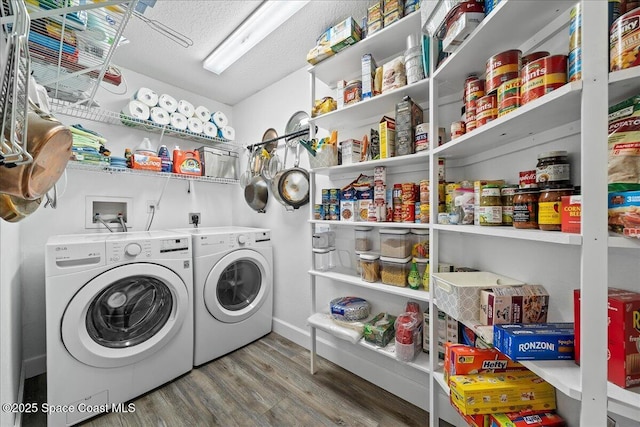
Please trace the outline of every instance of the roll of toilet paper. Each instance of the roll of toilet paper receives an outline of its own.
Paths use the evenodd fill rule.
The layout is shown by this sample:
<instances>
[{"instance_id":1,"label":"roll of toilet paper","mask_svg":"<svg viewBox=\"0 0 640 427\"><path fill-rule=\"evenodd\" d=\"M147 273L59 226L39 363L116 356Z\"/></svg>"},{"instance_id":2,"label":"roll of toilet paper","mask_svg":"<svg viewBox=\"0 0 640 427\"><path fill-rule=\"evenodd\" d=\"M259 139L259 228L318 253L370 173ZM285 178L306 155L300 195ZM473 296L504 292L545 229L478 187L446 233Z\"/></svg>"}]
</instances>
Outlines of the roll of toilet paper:
<instances>
[{"instance_id":1,"label":"roll of toilet paper","mask_svg":"<svg viewBox=\"0 0 640 427\"><path fill-rule=\"evenodd\" d=\"M219 129L219 137L229 141L234 141L235 139L235 129L229 126L225 126Z\"/></svg>"},{"instance_id":2,"label":"roll of toilet paper","mask_svg":"<svg viewBox=\"0 0 640 427\"><path fill-rule=\"evenodd\" d=\"M180 130L186 130L187 128L187 119L183 114L176 112L175 112L170 115L170 123L173 128Z\"/></svg>"},{"instance_id":3,"label":"roll of toilet paper","mask_svg":"<svg viewBox=\"0 0 640 427\"><path fill-rule=\"evenodd\" d=\"M222 128L225 126L229 125L229 121L225 114L223 112L217 111L211 115L211 120L218 128Z\"/></svg>"},{"instance_id":4,"label":"roll of toilet paper","mask_svg":"<svg viewBox=\"0 0 640 427\"><path fill-rule=\"evenodd\" d=\"M132 100L122 109L122 113L133 118L141 120L148 120L150 116L150 110L148 106L140 101Z\"/></svg>"},{"instance_id":5,"label":"roll of toilet paper","mask_svg":"<svg viewBox=\"0 0 640 427\"><path fill-rule=\"evenodd\" d=\"M187 119L187 129L191 132L198 134L202 133L203 131L203 124L201 120L196 117L191 117Z\"/></svg>"},{"instance_id":6,"label":"roll of toilet paper","mask_svg":"<svg viewBox=\"0 0 640 427\"><path fill-rule=\"evenodd\" d=\"M170 114L176 111L178 107L178 103L176 99L171 96L167 94L163 94L159 96L158 102L158 106L159 106L166 110Z\"/></svg>"},{"instance_id":7,"label":"roll of toilet paper","mask_svg":"<svg viewBox=\"0 0 640 427\"><path fill-rule=\"evenodd\" d=\"M157 106L159 98L157 93L152 90L148 88L143 87L138 89L134 95L134 99L141 102L150 107Z\"/></svg>"},{"instance_id":8,"label":"roll of toilet paper","mask_svg":"<svg viewBox=\"0 0 640 427\"><path fill-rule=\"evenodd\" d=\"M152 107L150 111L150 117L152 121L159 125L170 125L170 115L167 111L160 107Z\"/></svg>"},{"instance_id":9,"label":"roll of toilet paper","mask_svg":"<svg viewBox=\"0 0 640 427\"><path fill-rule=\"evenodd\" d=\"M178 106L177 111L183 115L187 118L193 117L195 109L193 105L189 102L185 100L181 100L178 102Z\"/></svg>"},{"instance_id":10,"label":"roll of toilet paper","mask_svg":"<svg viewBox=\"0 0 640 427\"><path fill-rule=\"evenodd\" d=\"M218 129L216 125L213 123L208 121L204 123L204 127L203 131L205 135L209 137L214 138L218 136Z\"/></svg>"},{"instance_id":11,"label":"roll of toilet paper","mask_svg":"<svg viewBox=\"0 0 640 427\"><path fill-rule=\"evenodd\" d=\"M195 108L194 116L198 118L199 120L203 122L207 122L210 120L211 114L211 113L209 109L203 106L199 106Z\"/></svg>"}]
</instances>

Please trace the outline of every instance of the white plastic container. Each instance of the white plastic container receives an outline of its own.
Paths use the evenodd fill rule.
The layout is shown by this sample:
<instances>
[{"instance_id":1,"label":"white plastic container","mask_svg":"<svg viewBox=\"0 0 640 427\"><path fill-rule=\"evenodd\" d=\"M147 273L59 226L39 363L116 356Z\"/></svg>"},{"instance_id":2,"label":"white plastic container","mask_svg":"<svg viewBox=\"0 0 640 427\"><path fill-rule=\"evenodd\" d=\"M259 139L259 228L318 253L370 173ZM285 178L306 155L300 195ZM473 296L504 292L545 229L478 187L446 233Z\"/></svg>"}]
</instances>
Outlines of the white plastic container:
<instances>
[{"instance_id":1,"label":"white plastic container","mask_svg":"<svg viewBox=\"0 0 640 427\"><path fill-rule=\"evenodd\" d=\"M360 256L361 280L368 282L378 282L380 279L380 274L379 255L374 253L361 253Z\"/></svg>"},{"instance_id":2,"label":"white plastic container","mask_svg":"<svg viewBox=\"0 0 640 427\"><path fill-rule=\"evenodd\" d=\"M354 245L356 251L363 252L370 251L373 247L373 227L356 226L354 231L355 237L355 241Z\"/></svg>"},{"instance_id":3,"label":"white plastic container","mask_svg":"<svg viewBox=\"0 0 640 427\"><path fill-rule=\"evenodd\" d=\"M336 248L319 249L313 248L315 263L315 269L319 271L326 271L335 268L333 257Z\"/></svg>"}]
</instances>

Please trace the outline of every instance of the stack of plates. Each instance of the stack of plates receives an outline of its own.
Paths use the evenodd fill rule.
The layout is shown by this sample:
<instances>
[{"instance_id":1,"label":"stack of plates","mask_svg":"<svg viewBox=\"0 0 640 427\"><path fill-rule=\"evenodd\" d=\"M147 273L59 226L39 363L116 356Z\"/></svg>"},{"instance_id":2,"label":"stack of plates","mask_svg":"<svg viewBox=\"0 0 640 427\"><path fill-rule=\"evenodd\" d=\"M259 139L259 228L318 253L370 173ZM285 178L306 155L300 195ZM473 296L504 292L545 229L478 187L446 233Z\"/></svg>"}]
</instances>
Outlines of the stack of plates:
<instances>
[{"instance_id":1,"label":"stack of plates","mask_svg":"<svg viewBox=\"0 0 640 427\"><path fill-rule=\"evenodd\" d=\"M121 157L110 156L110 166L111 168L120 169L126 169L127 167L127 163L125 158Z\"/></svg>"}]
</instances>

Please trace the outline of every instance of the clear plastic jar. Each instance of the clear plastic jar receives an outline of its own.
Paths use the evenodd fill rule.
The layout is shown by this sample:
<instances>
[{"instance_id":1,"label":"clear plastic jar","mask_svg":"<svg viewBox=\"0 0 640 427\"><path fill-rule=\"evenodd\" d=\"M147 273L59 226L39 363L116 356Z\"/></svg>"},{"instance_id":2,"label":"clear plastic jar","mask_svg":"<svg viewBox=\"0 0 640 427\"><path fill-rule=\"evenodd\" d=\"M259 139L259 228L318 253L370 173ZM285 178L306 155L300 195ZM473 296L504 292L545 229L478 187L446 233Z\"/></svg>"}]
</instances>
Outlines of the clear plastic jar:
<instances>
[{"instance_id":1,"label":"clear plastic jar","mask_svg":"<svg viewBox=\"0 0 640 427\"><path fill-rule=\"evenodd\" d=\"M376 282L380 280L380 274L379 255L372 253L360 253L361 279L367 282Z\"/></svg>"},{"instance_id":2,"label":"clear plastic jar","mask_svg":"<svg viewBox=\"0 0 640 427\"><path fill-rule=\"evenodd\" d=\"M372 227L355 227L355 251L370 251L373 247L373 236Z\"/></svg>"},{"instance_id":3,"label":"clear plastic jar","mask_svg":"<svg viewBox=\"0 0 640 427\"><path fill-rule=\"evenodd\" d=\"M412 249L411 256L418 258L429 258L429 230L425 229L411 229Z\"/></svg>"},{"instance_id":4,"label":"clear plastic jar","mask_svg":"<svg viewBox=\"0 0 640 427\"><path fill-rule=\"evenodd\" d=\"M403 258L410 256L412 247L409 235L409 229L401 229L389 228L380 230L380 253L382 257Z\"/></svg>"},{"instance_id":5,"label":"clear plastic jar","mask_svg":"<svg viewBox=\"0 0 640 427\"><path fill-rule=\"evenodd\" d=\"M407 280L411 265L411 257L401 258L400 259L380 256L381 270L381 278L383 283L395 286L406 287L408 283Z\"/></svg>"},{"instance_id":6,"label":"clear plastic jar","mask_svg":"<svg viewBox=\"0 0 640 427\"><path fill-rule=\"evenodd\" d=\"M314 253L315 263L315 269L319 271L324 271L332 269L335 267L333 257L336 248L331 248L329 249L312 249Z\"/></svg>"}]
</instances>

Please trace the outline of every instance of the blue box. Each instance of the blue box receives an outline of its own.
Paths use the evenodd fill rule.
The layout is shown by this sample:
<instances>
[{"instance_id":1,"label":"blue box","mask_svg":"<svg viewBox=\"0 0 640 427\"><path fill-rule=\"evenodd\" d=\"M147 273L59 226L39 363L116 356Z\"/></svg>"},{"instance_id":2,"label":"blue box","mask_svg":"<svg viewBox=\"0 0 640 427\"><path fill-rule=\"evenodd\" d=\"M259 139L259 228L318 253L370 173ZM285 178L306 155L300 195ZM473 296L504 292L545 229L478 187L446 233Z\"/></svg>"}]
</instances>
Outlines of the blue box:
<instances>
[{"instance_id":1,"label":"blue box","mask_svg":"<svg viewBox=\"0 0 640 427\"><path fill-rule=\"evenodd\" d=\"M503 353L513 360L517 361L524 360L574 360L574 334L573 323L545 323L540 324L494 325L494 346Z\"/></svg>"}]
</instances>

